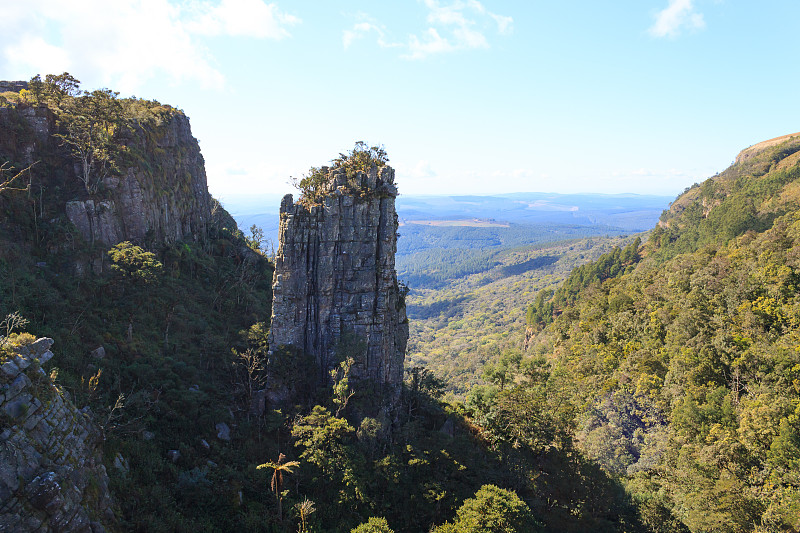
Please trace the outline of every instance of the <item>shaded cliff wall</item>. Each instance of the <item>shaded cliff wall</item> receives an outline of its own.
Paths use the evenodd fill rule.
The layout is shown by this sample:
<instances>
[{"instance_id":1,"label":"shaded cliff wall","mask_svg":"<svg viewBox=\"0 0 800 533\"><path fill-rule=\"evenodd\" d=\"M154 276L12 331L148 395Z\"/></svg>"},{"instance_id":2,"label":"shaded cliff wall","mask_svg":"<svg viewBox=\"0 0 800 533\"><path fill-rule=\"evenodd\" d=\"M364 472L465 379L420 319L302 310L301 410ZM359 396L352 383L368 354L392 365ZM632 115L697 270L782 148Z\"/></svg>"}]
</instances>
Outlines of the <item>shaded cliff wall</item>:
<instances>
[{"instance_id":1,"label":"shaded cliff wall","mask_svg":"<svg viewBox=\"0 0 800 533\"><path fill-rule=\"evenodd\" d=\"M66 214L86 240L112 245L125 240L141 241L147 237L159 242L171 242L196 239L207 234L211 208L211 200L208 190L203 158L196 140L192 135L188 117L176 112L160 125L138 130L131 138L142 155L137 164L126 167L121 176L108 177L104 182L105 198L67 202Z\"/></svg>"},{"instance_id":2,"label":"shaded cliff wall","mask_svg":"<svg viewBox=\"0 0 800 533\"><path fill-rule=\"evenodd\" d=\"M114 521L108 487L108 477L102 462L102 434L87 415L76 408L61 389L55 387L40 365L52 358L52 339L42 338L28 346L17 348L18 353L0 365L0 531L85 532L100 533Z\"/></svg>"},{"instance_id":3,"label":"shaded cliff wall","mask_svg":"<svg viewBox=\"0 0 800 533\"><path fill-rule=\"evenodd\" d=\"M120 175L107 177L100 185L96 194L87 194L77 176L80 170L75 160L53 135L58 132L55 115L48 108L17 104L9 107L0 107L0 160L7 159L16 163L17 168L36 163L31 172L43 188L34 187L30 196L44 190L44 201L59 201L65 215L87 242L110 246L126 240L136 241L167 242L202 239L208 231L212 200L208 192L204 163L198 143L192 135L189 120L182 112L165 106L159 108L158 120L128 122L129 129L120 141L127 149L119 159Z\"/></svg>"},{"instance_id":4,"label":"shaded cliff wall","mask_svg":"<svg viewBox=\"0 0 800 533\"><path fill-rule=\"evenodd\" d=\"M355 378L368 379L390 394L399 390L403 375L403 365L408 335L408 326L405 309L405 289L398 285L395 268L396 241L398 224L395 203L397 192L394 182L394 170L386 166L355 175L358 192L354 193L348 185L353 185L343 170L329 172L328 189L322 204L312 205L293 203L292 195L284 196L280 212L280 239L273 284L273 308L270 345L273 349L283 344L313 355L317 361L320 382L324 382L337 360L349 356L355 358L352 373Z\"/></svg>"}]
</instances>

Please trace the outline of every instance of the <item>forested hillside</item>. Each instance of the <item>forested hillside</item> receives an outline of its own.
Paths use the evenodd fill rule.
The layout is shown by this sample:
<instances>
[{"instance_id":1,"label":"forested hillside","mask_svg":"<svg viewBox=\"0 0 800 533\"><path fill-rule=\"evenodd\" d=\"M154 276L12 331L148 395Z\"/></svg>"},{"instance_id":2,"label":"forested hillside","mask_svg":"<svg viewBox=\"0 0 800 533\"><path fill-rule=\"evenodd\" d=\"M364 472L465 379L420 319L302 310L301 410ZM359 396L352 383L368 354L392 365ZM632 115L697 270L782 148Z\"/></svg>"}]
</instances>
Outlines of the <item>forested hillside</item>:
<instances>
[{"instance_id":1,"label":"forested hillside","mask_svg":"<svg viewBox=\"0 0 800 533\"><path fill-rule=\"evenodd\" d=\"M506 227L467 227L461 226L439 227L428 227L415 224L408 224L400 228L401 237L398 241L397 263L398 275L411 289L439 289L458 283L465 277L486 272L497 266L509 263L503 259L509 250L520 248L542 248L556 243L592 237L602 237L625 234L621 229L598 226L563 225L542 223L535 225L510 224Z\"/></svg>"},{"instance_id":2,"label":"forested hillside","mask_svg":"<svg viewBox=\"0 0 800 533\"><path fill-rule=\"evenodd\" d=\"M800 171L800 136L788 136L745 149L730 168L679 196L642 248L618 250L574 272L556 292L542 291L527 309L528 326L535 332L527 358L512 369L516 379L487 406L478 402L477 417L494 424L514 398L537 391L526 381L531 372L548 369L547 385L567 395L576 442L589 457L622 479L638 505L644 522L658 531L796 531L800 526L800 296L800 216L798 198Z\"/></svg>"},{"instance_id":3,"label":"forested hillside","mask_svg":"<svg viewBox=\"0 0 800 533\"><path fill-rule=\"evenodd\" d=\"M438 284L412 288L407 298L410 323L410 335L407 359L410 366L423 366L446 381L447 389L462 398L474 385L483 383L482 370L484 364L497 362L502 353L522 354L526 326L525 305L538 291L555 288L567 277L573 268L596 259L604 253L633 239L629 237L600 237L590 239L572 240L534 246L475 251L468 250L462 255L458 249L439 252L450 254L449 262L442 259L441 263L452 274ZM439 263L428 260L423 267L434 269ZM467 270L470 265L475 265L475 271Z\"/></svg>"}]
</instances>

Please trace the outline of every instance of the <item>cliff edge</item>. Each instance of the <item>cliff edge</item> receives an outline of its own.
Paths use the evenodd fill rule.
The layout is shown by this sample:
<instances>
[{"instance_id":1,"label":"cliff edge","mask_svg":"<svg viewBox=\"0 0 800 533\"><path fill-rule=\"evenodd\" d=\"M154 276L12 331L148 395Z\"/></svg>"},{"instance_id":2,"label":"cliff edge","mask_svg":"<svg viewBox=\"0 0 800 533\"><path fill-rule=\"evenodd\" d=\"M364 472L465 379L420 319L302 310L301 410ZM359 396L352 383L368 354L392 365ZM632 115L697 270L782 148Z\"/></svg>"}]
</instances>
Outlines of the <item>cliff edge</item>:
<instances>
[{"instance_id":1,"label":"cliff edge","mask_svg":"<svg viewBox=\"0 0 800 533\"><path fill-rule=\"evenodd\" d=\"M33 217L25 213L11 213L10 219L18 224L43 225L39 220L68 221L86 243L109 247L123 241L151 244L201 240L208 235L213 202L208 192L204 160L187 118L182 111L158 102L133 98L121 99L109 89L82 93L76 89L59 91L59 85L44 85L37 93L26 89L22 82L0 82L0 162L5 165L6 177L22 170L24 174L17 187L27 190L15 194L17 205L9 205L7 211L31 211L30 204L37 204ZM13 201L9 193L0 198L0 204ZM23 215L33 221L20 220Z\"/></svg>"}]
</instances>

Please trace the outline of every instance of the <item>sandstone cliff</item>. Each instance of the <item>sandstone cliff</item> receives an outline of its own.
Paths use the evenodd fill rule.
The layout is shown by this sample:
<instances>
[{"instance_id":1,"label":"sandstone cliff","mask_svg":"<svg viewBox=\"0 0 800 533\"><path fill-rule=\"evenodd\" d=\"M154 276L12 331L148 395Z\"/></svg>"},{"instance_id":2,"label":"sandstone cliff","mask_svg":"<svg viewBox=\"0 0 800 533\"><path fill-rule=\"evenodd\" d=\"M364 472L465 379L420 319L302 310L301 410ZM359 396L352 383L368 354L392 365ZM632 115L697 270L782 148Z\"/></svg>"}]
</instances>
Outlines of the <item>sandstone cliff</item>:
<instances>
[{"instance_id":1,"label":"sandstone cliff","mask_svg":"<svg viewBox=\"0 0 800 533\"><path fill-rule=\"evenodd\" d=\"M398 284L395 268L396 241L398 224L395 203L397 193L392 167L372 167L368 173L359 172L349 178L343 169L322 169L328 177L322 201L317 204L294 203L291 194L283 198L280 213L280 240L273 285L274 296L270 345L273 349L283 344L314 356L317 362L320 382L324 382L338 358L354 357L353 377L370 380L382 391L391 396L397 393L402 382L404 357L408 336L408 326L405 309L405 288Z\"/></svg>"},{"instance_id":2,"label":"sandstone cliff","mask_svg":"<svg viewBox=\"0 0 800 533\"><path fill-rule=\"evenodd\" d=\"M51 339L43 338L29 345L17 348L17 353L0 364L0 531L16 532L35 531L100 533L114 521L108 489L108 477L102 462L102 433L86 414L77 409L62 390L53 384L40 366L53 357Z\"/></svg>"}]
</instances>

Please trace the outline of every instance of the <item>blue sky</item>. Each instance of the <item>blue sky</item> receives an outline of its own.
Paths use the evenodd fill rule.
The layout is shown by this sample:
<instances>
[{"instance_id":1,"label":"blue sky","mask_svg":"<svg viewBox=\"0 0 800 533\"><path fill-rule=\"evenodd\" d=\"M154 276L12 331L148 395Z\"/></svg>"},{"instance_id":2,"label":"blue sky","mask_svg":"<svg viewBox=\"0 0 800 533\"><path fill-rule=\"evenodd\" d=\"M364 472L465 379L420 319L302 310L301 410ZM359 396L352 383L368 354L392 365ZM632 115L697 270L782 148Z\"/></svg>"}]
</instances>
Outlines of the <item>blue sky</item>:
<instances>
[{"instance_id":1,"label":"blue sky","mask_svg":"<svg viewBox=\"0 0 800 533\"><path fill-rule=\"evenodd\" d=\"M0 0L4 30L0 36L0 79L28 79L35 74L70 72L88 89L104 87L174 105L186 111L205 157L211 192L217 196L292 192L288 178L325 163L358 140L385 144L402 194L492 193L530 191L675 194L727 167L740 149L772 137L800 131L798 51L800 47L800 1L745 2L729 0L638 0L598 1L422 0L361 1L165 0Z\"/></svg>"}]
</instances>

